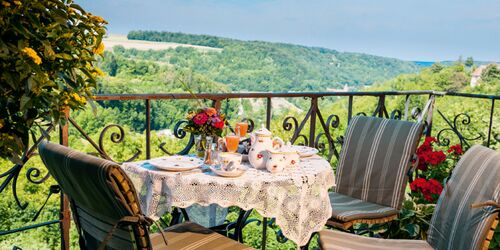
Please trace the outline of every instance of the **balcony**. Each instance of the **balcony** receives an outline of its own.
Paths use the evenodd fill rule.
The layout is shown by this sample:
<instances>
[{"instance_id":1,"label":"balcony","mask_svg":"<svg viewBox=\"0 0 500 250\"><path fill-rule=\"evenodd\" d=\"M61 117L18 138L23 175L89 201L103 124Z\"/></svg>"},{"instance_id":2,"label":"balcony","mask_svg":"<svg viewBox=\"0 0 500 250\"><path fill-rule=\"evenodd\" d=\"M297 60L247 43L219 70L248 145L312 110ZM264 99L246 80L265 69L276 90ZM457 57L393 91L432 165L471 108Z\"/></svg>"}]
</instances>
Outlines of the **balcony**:
<instances>
[{"instance_id":1,"label":"balcony","mask_svg":"<svg viewBox=\"0 0 500 250\"><path fill-rule=\"evenodd\" d=\"M210 105L226 114L231 125L240 120L247 120L250 124L250 131L256 127L264 126L294 144L301 144L317 148L322 156L330 162L334 172L343 140L343 135L349 121L354 115L375 116L393 119L413 120L421 113L427 113L425 136L435 136L439 145L444 146L459 144L465 149L475 144L481 144L498 150L500 141L500 119L498 107L494 105L500 96L459 93L449 93L429 91L409 91L405 92L386 91L382 92L306 92L274 93L182 94L176 93L158 94L96 95L97 105L110 107L117 104L136 103L134 107L143 106L136 111L142 116L138 120L143 122L139 128L131 128L122 124L110 124L102 120L98 110L97 117L83 120L81 113L67 113L68 122L62 127L46 127L44 132L34 136L30 150L22 158L22 164L12 166L2 161L0 193L3 201L0 205L0 212L9 216L0 228L0 247L16 247L16 239L28 238L32 234L45 234L46 242L34 246L49 246L54 248L59 245L64 249L77 246L77 234L72 230L68 200L51 186L54 182L37 156L36 145L45 137L50 135L50 140L117 162L126 162L152 158L170 154L188 154L193 152L194 137L183 130L185 123L182 116L168 118L167 126L162 129L171 129L171 134L157 130L159 125L157 114L159 103L180 104L184 106ZM252 214L249 219L261 224L252 223L250 227L257 228L259 235L245 235L246 243L258 248L294 247L293 243L286 240L272 220L263 220L258 214ZM86 131L87 124L79 124L77 120L92 121L103 126L100 131ZM234 220L237 215L237 209L230 209L228 220ZM33 198L37 193L48 194L47 201ZM260 230L268 230L267 238L261 239ZM435 105L426 108L425 103L431 99ZM28 249L33 246L17 246ZM170 215L166 215L165 220L170 219ZM413 176L418 176L418 170Z\"/></svg>"}]
</instances>

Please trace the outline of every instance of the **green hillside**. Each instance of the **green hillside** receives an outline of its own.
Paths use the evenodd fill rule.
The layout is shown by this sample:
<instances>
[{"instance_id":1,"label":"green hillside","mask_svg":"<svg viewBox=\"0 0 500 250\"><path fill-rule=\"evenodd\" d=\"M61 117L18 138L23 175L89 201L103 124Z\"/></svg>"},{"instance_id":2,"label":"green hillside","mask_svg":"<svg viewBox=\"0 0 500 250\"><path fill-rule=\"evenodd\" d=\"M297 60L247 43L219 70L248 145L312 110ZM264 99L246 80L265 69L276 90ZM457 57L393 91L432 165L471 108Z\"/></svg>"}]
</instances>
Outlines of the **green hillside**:
<instances>
[{"instance_id":1,"label":"green hillside","mask_svg":"<svg viewBox=\"0 0 500 250\"><path fill-rule=\"evenodd\" d=\"M115 75L121 78L127 78L123 72L132 74L135 78L147 75L155 75L154 79L157 83L166 79L161 75L187 71L193 74L201 74L206 80L226 84L230 90L253 91L322 91L341 88L346 84L350 87L355 88L383 81L404 73L416 73L421 67L414 63L395 59L358 53L339 52L334 50L288 44L257 41L243 41L204 35L191 35L180 33L145 31L133 31L128 34L129 39L179 43L208 46L222 48L222 52L214 52L200 51L193 48L179 48L160 51L147 51L115 49L112 55L108 53L104 59L105 67L111 77ZM143 64L142 70L127 71L129 67L123 62L132 59L136 63ZM114 69L108 65L113 59L120 61ZM126 85L130 87L132 83L126 80Z\"/></svg>"}]
</instances>

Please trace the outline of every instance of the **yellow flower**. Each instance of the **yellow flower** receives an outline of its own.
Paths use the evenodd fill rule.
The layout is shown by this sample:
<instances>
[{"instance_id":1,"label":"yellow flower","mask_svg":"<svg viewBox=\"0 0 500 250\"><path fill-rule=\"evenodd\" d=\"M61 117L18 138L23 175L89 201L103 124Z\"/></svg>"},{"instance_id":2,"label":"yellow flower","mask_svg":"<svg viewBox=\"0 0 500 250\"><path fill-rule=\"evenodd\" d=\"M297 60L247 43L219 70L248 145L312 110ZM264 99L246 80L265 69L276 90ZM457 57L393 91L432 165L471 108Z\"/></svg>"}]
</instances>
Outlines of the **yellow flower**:
<instances>
[{"instance_id":1,"label":"yellow flower","mask_svg":"<svg viewBox=\"0 0 500 250\"><path fill-rule=\"evenodd\" d=\"M93 51L94 53L99 55L103 53L105 46L104 48L104 43L101 42Z\"/></svg>"},{"instance_id":2,"label":"yellow flower","mask_svg":"<svg viewBox=\"0 0 500 250\"><path fill-rule=\"evenodd\" d=\"M15 0L14 3L15 5L20 6L22 4L21 1L17 0Z\"/></svg>"},{"instance_id":3,"label":"yellow flower","mask_svg":"<svg viewBox=\"0 0 500 250\"><path fill-rule=\"evenodd\" d=\"M6 1L2 1L2 5L5 7L10 7L11 4L10 3Z\"/></svg>"},{"instance_id":4,"label":"yellow flower","mask_svg":"<svg viewBox=\"0 0 500 250\"><path fill-rule=\"evenodd\" d=\"M104 76L105 74L98 68L94 68L93 76Z\"/></svg>"},{"instance_id":5,"label":"yellow flower","mask_svg":"<svg viewBox=\"0 0 500 250\"><path fill-rule=\"evenodd\" d=\"M106 22L102 17L98 16L92 16L91 19L99 23L106 23Z\"/></svg>"},{"instance_id":6,"label":"yellow flower","mask_svg":"<svg viewBox=\"0 0 500 250\"><path fill-rule=\"evenodd\" d=\"M22 48L22 53L23 52L32 59L34 63L38 65L42 63L42 60L32 48L27 47L23 49Z\"/></svg>"},{"instance_id":7,"label":"yellow flower","mask_svg":"<svg viewBox=\"0 0 500 250\"><path fill-rule=\"evenodd\" d=\"M85 104L86 103L86 99L85 98L80 96L76 93L73 93L72 96L74 100L82 104Z\"/></svg>"}]
</instances>

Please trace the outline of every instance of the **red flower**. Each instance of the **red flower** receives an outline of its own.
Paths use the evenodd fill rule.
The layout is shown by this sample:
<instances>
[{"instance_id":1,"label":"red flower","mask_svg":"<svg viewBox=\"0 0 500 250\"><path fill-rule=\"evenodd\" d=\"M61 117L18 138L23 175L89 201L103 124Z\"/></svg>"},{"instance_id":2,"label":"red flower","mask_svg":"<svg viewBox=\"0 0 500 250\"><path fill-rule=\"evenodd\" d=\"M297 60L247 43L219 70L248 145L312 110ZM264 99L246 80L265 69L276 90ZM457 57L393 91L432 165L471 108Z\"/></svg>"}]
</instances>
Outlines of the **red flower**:
<instances>
[{"instance_id":1,"label":"red flower","mask_svg":"<svg viewBox=\"0 0 500 250\"><path fill-rule=\"evenodd\" d=\"M432 165L437 165L441 163L446 159L446 155L442 152L444 151L436 151L428 153L427 163L428 163Z\"/></svg>"},{"instance_id":2,"label":"red flower","mask_svg":"<svg viewBox=\"0 0 500 250\"><path fill-rule=\"evenodd\" d=\"M217 122L212 125L216 128L222 129L224 126L224 122L223 121L219 121Z\"/></svg>"},{"instance_id":3,"label":"red flower","mask_svg":"<svg viewBox=\"0 0 500 250\"><path fill-rule=\"evenodd\" d=\"M458 144L450 146L450 149L446 152L451 153L452 153L456 155L461 155L463 154L463 150L460 144Z\"/></svg>"},{"instance_id":4,"label":"red flower","mask_svg":"<svg viewBox=\"0 0 500 250\"><path fill-rule=\"evenodd\" d=\"M437 180L433 179L427 180L424 178L418 178L411 182L410 184L410 188L412 192L420 192L427 201L432 202L433 202L435 198L434 199L433 195L438 195L442 192L443 188L443 187Z\"/></svg>"},{"instance_id":5,"label":"red flower","mask_svg":"<svg viewBox=\"0 0 500 250\"><path fill-rule=\"evenodd\" d=\"M199 113L193 117L193 122L198 125L202 125L206 123L208 119L208 118L207 114L203 112L204 113Z\"/></svg>"},{"instance_id":6,"label":"red flower","mask_svg":"<svg viewBox=\"0 0 500 250\"><path fill-rule=\"evenodd\" d=\"M428 165L438 165L443 162L446 158L446 155L442 152L444 151L434 151L433 147L433 143L438 141L435 137L426 137L423 143L418 148L416 152L416 153L419 158L419 164L417 168L424 171L428 169Z\"/></svg>"}]
</instances>

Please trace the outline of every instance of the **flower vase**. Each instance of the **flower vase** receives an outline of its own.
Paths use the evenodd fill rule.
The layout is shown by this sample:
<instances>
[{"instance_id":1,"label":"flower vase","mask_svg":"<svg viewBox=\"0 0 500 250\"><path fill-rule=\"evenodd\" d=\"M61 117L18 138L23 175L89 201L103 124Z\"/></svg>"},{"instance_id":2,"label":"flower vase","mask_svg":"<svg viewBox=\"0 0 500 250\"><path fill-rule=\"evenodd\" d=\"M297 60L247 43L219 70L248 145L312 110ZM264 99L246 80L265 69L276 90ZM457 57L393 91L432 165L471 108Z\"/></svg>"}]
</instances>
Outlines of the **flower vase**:
<instances>
[{"instance_id":1,"label":"flower vase","mask_svg":"<svg viewBox=\"0 0 500 250\"><path fill-rule=\"evenodd\" d=\"M207 145L206 142L206 136L204 135L196 135L195 138L195 146L196 156L200 158L204 158L205 154L205 146Z\"/></svg>"}]
</instances>

